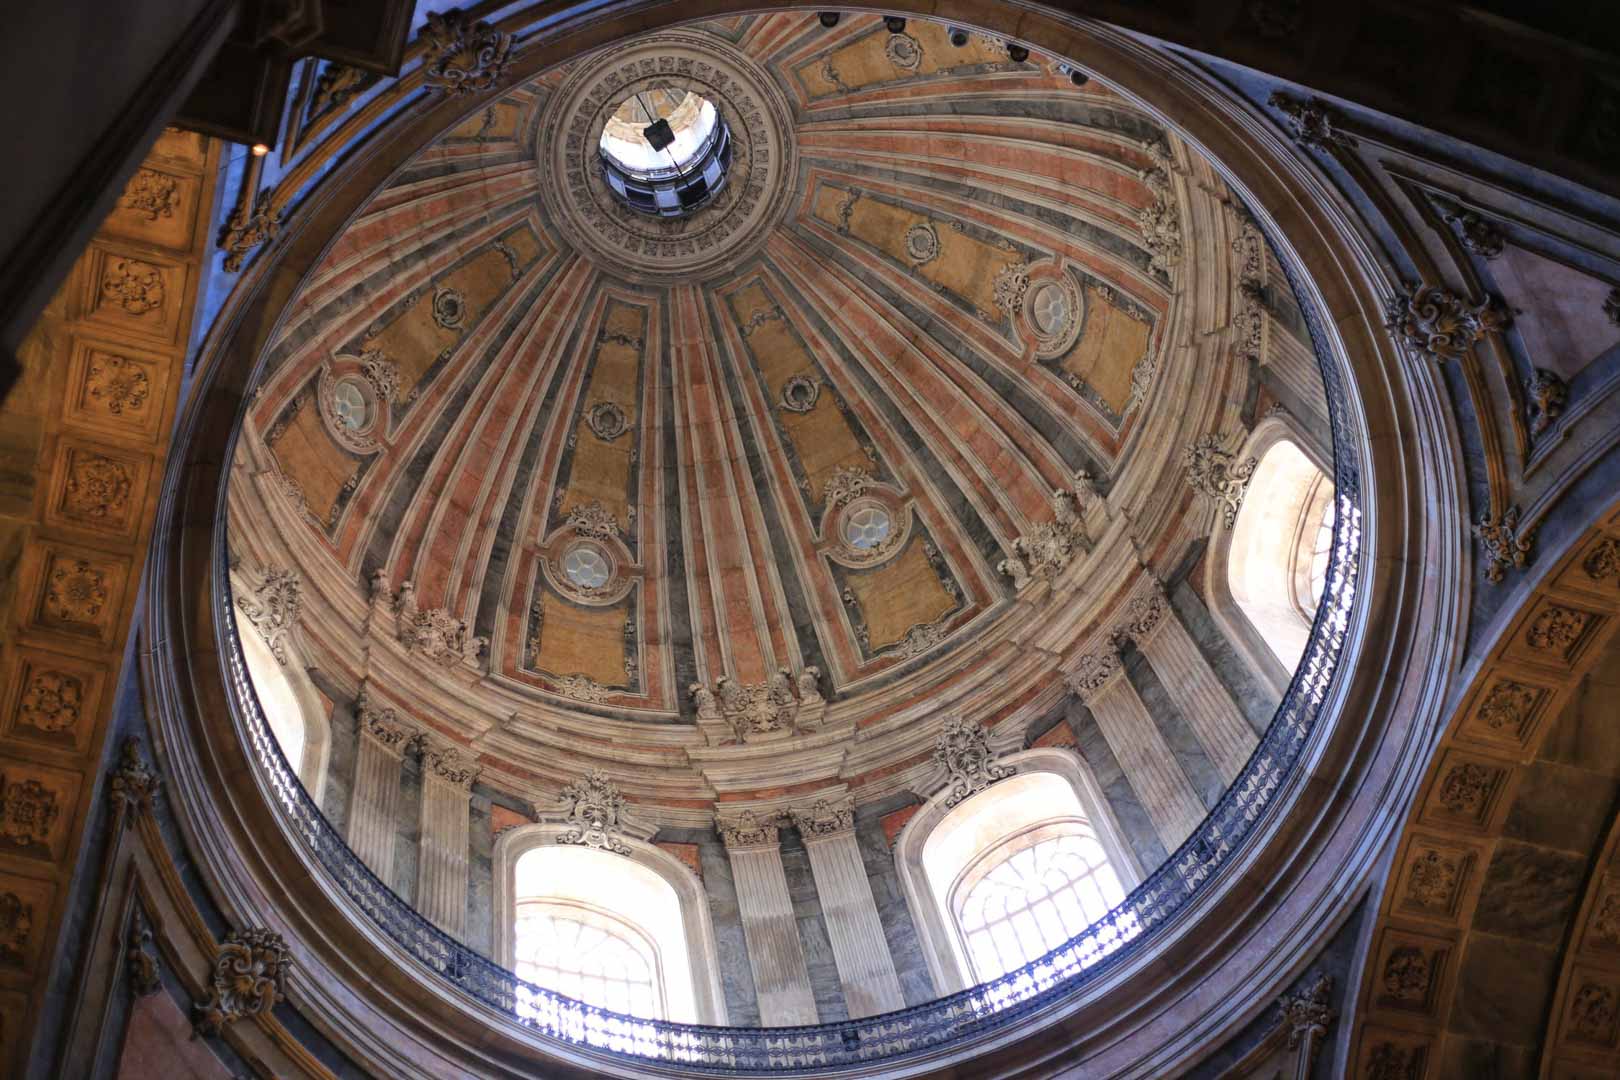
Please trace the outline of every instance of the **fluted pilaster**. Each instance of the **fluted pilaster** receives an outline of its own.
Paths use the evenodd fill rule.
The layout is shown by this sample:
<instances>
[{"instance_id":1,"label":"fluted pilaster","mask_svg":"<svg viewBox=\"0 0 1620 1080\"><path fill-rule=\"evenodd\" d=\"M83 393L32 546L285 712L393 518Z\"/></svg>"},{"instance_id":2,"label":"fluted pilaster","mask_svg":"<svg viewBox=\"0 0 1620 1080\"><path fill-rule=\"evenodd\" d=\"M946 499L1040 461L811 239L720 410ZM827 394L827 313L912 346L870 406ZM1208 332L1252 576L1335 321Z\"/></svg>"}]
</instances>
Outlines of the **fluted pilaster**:
<instances>
[{"instance_id":1,"label":"fluted pilaster","mask_svg":"<svg viewBox=\"0 0 1620 1080\"><path fill-rule=\"evenodd\" d=\"M470 788L479 771L451 748L427 748L423 754L423 793L421 817L421 842L416 907L419 913L442 929L459 938L465 933L467 905L470 804Z\"/></svg>"},{"instance_id":2,"label":"fluted pilaster","mask_svg":"<svg viewBox=\"0 0 1620 1080\"><path fill-rule=\"evenodd\" d=\"M414 728L398 719L393 710L375 707L363 687L355 707L360 732L355 780L350 803L347 826L347 840L352 850L381 880L392 886L395 842L398 835L402 757L417 738Z\"/></svg>"},{"instance_id":3,"label":"fluted pilaster","mask_svg":"<svg viewBox=\"0 0 1620 1080\"><path fill-rule=\"evenodd\" d=\"M1067 682L1090 709L1167 850L1174 850L1201 822L1206 811L1191 784L1130 681L1125 677L1123 665L1115 652L1088 654Z\"/></svg>"},{"instance_id":4,"label":"fluted pilaster","mask_svg":"<svg viewBox=\"0 0 1620 1080\"><path fill-rule=\"evenodd\" d=\"M781 858L776 820L762 822L746 812L738 818L718 822L732 866L738 906L755 984L762 1025L773 1026L816 1023L819 1019Z\"/></svg>"},{"instance_id":5,"label":"fluted pilaster","mask_svg":"<svg viewBox=\"0 0 1620 1080\"><path fill-rule=\"evenodd\" d=\"M821 802L792 812L806 846L849 1015L858 1018L904 1007L904 1000L854 832L852 799L834 803Z\"/></svg>"},{"instance_id":6,"label":"fluted pilaster","mask_svg":"<svg viewBox=\"0 0 1620 1080\"><path fill-rule=\"evenodd\" d=\"M1173 703L1186 720L1225 783L1230 784L1242 770L1259 739L1160 589L1132 601L1126 612L1130 623L1126 630L1162 682Z\"/></svg>"}]
</instances>

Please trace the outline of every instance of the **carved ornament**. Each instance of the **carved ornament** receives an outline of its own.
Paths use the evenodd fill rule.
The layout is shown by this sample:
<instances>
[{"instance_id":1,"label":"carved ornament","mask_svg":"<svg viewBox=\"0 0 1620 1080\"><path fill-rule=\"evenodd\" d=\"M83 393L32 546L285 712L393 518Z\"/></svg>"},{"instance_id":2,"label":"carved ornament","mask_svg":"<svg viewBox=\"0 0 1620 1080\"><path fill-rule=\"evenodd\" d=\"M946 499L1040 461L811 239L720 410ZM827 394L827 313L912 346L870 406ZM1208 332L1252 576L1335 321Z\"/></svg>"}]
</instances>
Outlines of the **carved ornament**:
<instances>
[{"instance_id":1,"label":"carved ornament","mask_svg":"<svg viewBox=\"0 0 1620 1080\"><path fill-rule=\"evenodd\" d=\"M354 710L361 732L387 751L400 757L419 739L419 734L414 727L400 719L394 709L376 706L372 701L367 684L362 682L355 703Z\"/></svg>"},{"instance_id":2,"label":"carved ornament","mask_svg":"<svg viewBox=\"0 0 1620 1080\"><path fill-rule=\"evenodd\" d=\"M605 539L619 536L619 525L613 514L598 501L593 501L575 506L569 513L566 520L566 525L580 535Z\"/></svg>"},{"instance_id":3,"label":"carved ornament","mask_svg":"<svg viewBox=\"0 0 1620 1080\"><path fill-rule=\"evenodd\" d=\"M1591 619L1591 614L1555 605L1550 605L1538 615L1526 633L1526 642L1534 649L1545 651L1551 650L1566 651L1575 645L1580 639Z\"/></svg>"},{"instance_id":4,"label":"carved ornament","mask_svg":"<svg viewBox=\"0 0 1620 1080\"><path fill-rule=\"evenodd\" d=\"M1438 796L1439 803L1450 812L1475 817L1481 816L1498 779L1498 771L1477 763L1463 763L1452 768L1441 781Z\"/></svg>"},{"instance_id":5,"label":"carved ornament","mask_svg":"<svg viewBox=\"0 0 1620 1080\"><path fill-rule=\"evenodd\" d=\"M1407 882L1406 899L1408 904L1426 910L1444 912L1452 909L1462 873L1462 858L1448 855L1432 848L1422 853L1413 863Z\"/></svg>"},{"instance_id":6,"label":"carved ornament","mask_svg":"<svg viewBox=\"0 0 1620 1080\"><path fill-rule=\"evenodd\" d=\"M0 772L0 842L19 848L42 847L47 845L53 828L62 811L59 792L45 786L38 779L15 781Z\"/></svg>"},{"instance_id":7,"label":"carved ornament","mask_svg":"<svg viewBox=\"0 0 1620 1080\"><path fill-rule=\"evenodd\" d=\"M1582 562L1582 569L1592 580L1599 581L1613 577L1620 577L1620 540L1606 538L1597 544Z\"/></svg>"},{"instance_id":8,"label":"carved ornament","mask_svg":"<svg viewBox=\"0 0 1620 1080\"><path fill-rule=\"evenodd\" d=\"M1607 985L1595 982L1585 982L1573 997L1569 1013L1571 1035L1581 1041L1608 1046L1615 1041L1617 1022L1620 1017L1615 989Z\"/></svg>"},{"instance_id":9,"label":"carved ornament","mask_svg":"<svg viewBox=\"0 0 1620 1080\"><path fill-rule=\"evenodd\" d=\"M1163 624L1168 608L1167 599L1160 584L1155 580L1150 583L1148 591L1131 599L1126 606L1120 622L1113 635L1113 641L1117 646L1127 641L1141 642L1147 639Z\"/></svg>"},{"instance_id":10,"label":"carved ornament","mask_svg":"<svg viewBox=\"0 0 1620 1080\"><path fill-rule=\"evenodd\" d=\"M1500 584L1508 567L1523 568L1528 562L1532 553L1537 526L1532 525L1520 530L1519 525L1521 513L1517 505L1506 509L1499 518L1488 511L1473 528L1473 533L1480 541L1486 560L1486 580L1492 584Z\"/></svg>"},{"instance_id":11,"label":"carved ornament","mask_svg":"<svg viewBox=\"0 0 1620 1080\"><path fill-rule=\"evenodd\" d=\"M66 480L63 501L64 509L77 517L93 519L122 518L126 512L134 481L129 467L123 463L93 452L74 452Z\"/></svg>"},{"instance_id":12,"label":"carved ornament","mask_svg":"<svg viewBox=\"0 0 1620 1080\"><path fill-rule=\"evenodd\" d=\"M1257 466L1257 459L1252 457L1239 461L1234 454L1224 448L1222 439L1210 432L1186 448L1183 457L1187 483L1192 489L1215 503L1225 527L1232 529L1248 484Z\"/></svg>"},{"instance_id":13,"label":"carved ornament","mask_svg":"<svg viewBox=\"0 0 1620 1080\"><path fill-rule=\"evenodd\" d=\"M249 1017L268 1014L285 995L285 979L294 964L281 936L265 928L230 933L222 943L214 961L209 982L209 995L206 1000L193 1006L193 1028L197 1035L219 1035L225 1025Z\"/></svg>"},{"instance_id":14,"label":"carved ornament","mask_svg":"<svg viewBox=\"0 0 1620 1080\"><path fill-rule=\"evenodd\" d=\"M139 412L150 395L150 380L144 368L138 363L121 356L100 352L92 352L89 362L86 379L86 391L89 397L103 404L111 415L120 416L127 410L132 413Z\"/></svg>"},{"instance_id":15,"label":"carved ornament","mask_svg":"<svg viewBox=\"0 0 1620 1080\"><path fill-rule=\"evenodd\" d=\"M603 401L592 405L586 412L586 422L593 434L603 441L611 442L629 430L629 421L623 408L611 401Z\"/></svg>"},{"instance_id":16,"label":"carved ornament","mask_svg":"<svg viewBox=\"0 0 1620 1080\"><path fill-rule=\"evenodd\" d=\"M166 300L166 292L160 269L153 264L131 258L117 258L110 261L103 275L100 287L102 298L131 316L140 316L162 308Z\"/></svg>"},{"instance_id":17,"label":"carved ornament","mask_svg":"<svg viewBox=\"0 0 1620 1080\"><path fill-rule=\"evenodd\" d=\"M360 368L362 376L370 383L380 403L385 406L392 402L399 389L399 371L397 365L380 350L375 348L363 350L360 359Z\"/></svg>"},{"instance_id":18,"label":"carved ornament","mask_svg":"<svg viewBox=\"0 0 1620 1080\"><path fill-rule=\"evenodd\" d=\"M819 669L807 666L796 679L789 668L782 667L761 684L743 684L728 676L720 678L711 690L697 683L688 688L701 720L720 720L728 725L739 743L762 737L798 733L800 715L805 706L818 706L825 702L818 689Z\"/></svg>"},{"instance_id":19,"label":"carved ornament","mask_svg":"<svg viewBox=\"0 0 1620 1080\"><path fill-rule=\"evenodd\" d=\"M785 410L797 413L809 413L814 409L819 399L821 387L820 381L812 376L800 374L791 377L782 384L780 406Z\"/></svg>"},{"instance_id":20,"label":"carved ornament","mask_svg":"<svg viewBox=\"0 0 1620 1080\"><path fill-rule=\"evenodd\" d=\"M1536 688L1507 679L1503 679L1492 687L1479 708L1478 719L1494 730L1520 732L1528 722L1532 710L1540 699L1542 692Z\"/></svg>"},{"instance_id":21,"label":"carved ornament","mask_svg":"<svg viewBox=\"0 0 1620 1080\"><path fill-rule=\"evenodd\" d=\"M1336 1011L1329 1005L1334 981L1330 975L1322 974L1303 993L1283 997L1280 1002L1282 1021L1289 1027L1288 1048L1295 1049L1303 1039L1314 1051L1316 1043L1324 1037L1336 1018Z\"/></svg>"},{"instance_id":22,"label":"carved ornament","mask_svg":"<svg viewBox=\"0 0 1620 1080\"><path fill-rule=\"evenodd\" d=\"M279 663L284 665L289 662L284 641L299 617L302 605L301 576L297 570L270 569L259 584L238 598L237 606L263 639Z\"/></svg>"},{"instance_id":23,"label":"carved ornament","mask_svg":"<svg viewBox=\"0 0 1620 1080\"><path fill-rule=\"evenodd\" d=\"M1433 972L1429 956L1419 947L1407 945L1393 949L1386 959L1382 975L1383 987L1389 998L1402 1002L1421 1002L1428 997Z\"/></svg>"},{"instance_id":24,"label":"carved ornament","mask_svg":"<svg viewBox=\"0 0 1620 1080\"><path fill-rule=\"evenodd\" d=\"M431 313L435 323L441 328L449 330L458 330L463 326L468 310L467 302L465 296L460 290L446 286L435 287L431 303Z\"/></svg>"},{"instance_id":25,"label":"carved ornament","mask_svg":"<svg viewBox=\"0 0 1620 1080\"><path fill-rule=\"evenodd\" d=\"M939 253L940 243L937 231L931 223L919 222L909 227L904 236L904 247L907 255L914 265L921 266L933 260Z\"/></svg>"},{"instance_id":26,"label":"carved ornament","mask_svg":"<svg viewBox=\"0 0 1620 1080\"><path fill-rule=\"evenodd\" d=\"M488 22L472 20L464 10L452 9L441 13L429 13L421 35L427 46L427 53L424 63L424 84L451 94L463 94L489 91L497 85L507 65L512 44L511 35L495 30Z\"/></svg>"},{"instance_id":27,"label":"carved ornament","mask_svg":"<svg viewBox=\"0 0 1620 1080\"><path fill-rule=\"evenodd\" d=\"M35 916L33 904L24 900L12 891L0 891L0 964L15 968L22 968L31 950L31 940L35 925L34 920Z\"/></svg>"},{"instance_id":28,"label":"carved ornament","mask_svg":"<svg viewBox=\"0 0 1620 1080\"><path fill-rule=\"evenodd\" d=\"M76 728L81 718L84 696L84 682L76 676L52 669L31 669L19 706L19 715L22 723L45 732L62 732Z\"/></svg>"},{"instance_id":29,"label":"carved ornament","mask_svg":"<svg viewBox=\"0 0 1620 1080\"><path fill-rule=\"evenodd\" d=\"M1340 129L1338 114L1322 99L1300 100L1281 93L1274 93L1269 100L1269 105L1284 115L1289 134L1295 142L1304 147L1328 150L1338 147L1347 148L1356 146L1356 139Z\"/></svg>"},{"instance_id":30,"label":"carved ornament","mask_svg":"<svg viewBox=\"0 0 1620 1080\"><path fill-rule=\"evenodd\" d=\"M1408 293L1393 299L1388 308L1386 325L1403 345L1415 355L1439 361L1460 359L1488 333L1503 331L1512 321L1506 310L1488 297L1472 305L1444 287L1419 284L1408 286Z\"/></svg>"},{"instance_id":31,"label":"carved ornament","mask_svg":"<svg viewBox=\"0 0 1620 1080\"><path fill-rule=\"evenodd\" d=\"M869 472L861 467L851 466L839 466L823 486L823 499L826 506L830 508L843 505L864 494L875 482Z\"/></svg>"},{"instance_id":32,"label":"carved ornament","mask_svg":"<svg viewBox=\"0 0 1620 1080\"><path fill-rule=\"evenodd\" d=\"M424 656L446 667L477 660L489 642L486 637L473 635L467 624L443 608L420 611L415 603L413 586L407 581L401 587L396 603L399 640L408 654Z\"/></svg>"},{"instance_id":33,"label":"carved ornament","mask_svg":"<svg viewBox=\"0 0 1620 1080\"><path fill-rule=\"evenodd\" d=\"M1030 284L1029 268L1027 263L1020 261L1006 264L997 272L992 282L992 300L1002 312L1009 317L1017 314L1022 310L1025 297Z\"/></svg>"},{"instance_id":34,"label":"carved ornament","mask_svg":"<svg viewBox=\"0 0 1620 1080\"><path fill-rule=\"evenodd\" d=\"M1092 697L1123 672L1123 666L1116 652L1105 651L1083 655L1074 668L1064 677L1068 687L1088 704Z\"/></svg>"},{"instance_id":35,"label":"carved ornament","mask_svg":"<svg viewBox=\"0 0 1620 1080\"><path fill-rule=\"evenodd\" d=\"M423 742L421 755L425 774L429 773L438 780L462 791L470 791L472 785L481 773L481 766L470 761L459 748L443 744Z\"/></svg>"},{"instance_id":36,"label":"carved ornament","mask_svg":"<svg viewBox=\"0 0 1620 1080\"><path fill-rule=\"evenodd\" d=\"M581 845L622 855L630 855L630 848L620 839L622 832L622 817L625 801L616 786L599 770L592 769L583 779L575 781L562 789L561 797L565 804L565 814L572 827L556 839L558 844Z\"/></svg>"},{"instance_id":37,"label":"carved ornament","mask_svg":"<svg viewBox=\"0 0 1620 1080\"><path fill-rule=\"evenodd\" d=\"M571 699L588 703L600 703L606 701L611 692L608 688L586 675L575 673L561 677L556 681L555 688L556 692Z\"/></svg>"},{"instance_id":38,"label":"carved ornament","mask_svg":"<svg viewBox=\"0 0 1620 1080\"><path fill-rule=\"evenodd\" d=\"M944 804L947 808L954 807L972 795L1015 773L1014 767L996 764L989 743L988 733L982 725L953 717L947 720L937 740L932 760L946 769L948 789Z\"/></svg>"},{"instance_id":39,"label":"carved ornament","mask_svg":"<svg viewBox=\"0 0 1620 1080\"><path fill-rule=\"evenodd\" d=\"M179 207L178 179L145 167L138 169L127 185L118 202L119 207L144 217L149 222L155 222L162 218L172 218Z\"/></svg>"},{"instance_id":40,"label":"carved ornament","mask_svg":"<svg viewBox=\"0 0 1620 1080\"><path fill-rule=\"evenodd\" d=\"M47 582L44 600L46 612L53 618L62 622L92 624L96 622L109 598L109 583L106 571L83 559L75 559L53 564Z\"/></svg>"},{"instance_id":41,"label":"carved ornament","mask_svg":"<svg viewBox=\"0 0 1620 1080\"><path fill-rule=\"evenodd\" d=\"M1050 580L1058 576L1069 564L1077 553L1090 550L1091 543L1080 514L1080 498L1075 492L1060 490L1051 497L1053 520L1042 524L1014 541L1012 552L997 565L999 571L1012 577L1016 591L1032 580Z\"/></svg>"},{"instance_id":42,"label":"carved ornament","mask_svg":"<svg viewBox=\"0 0 1620 1080\"><path fill-rule=\"evenodd\" d=\"M154 938L142 910L138 906L133 909L125 953L125 966L132 992L137 997L144 997L156 992L162 986L157 958L148 950Z\"/></svg>"},{"instance_id":43,"label":"carved ornament","mask_svg":"<svg viewBox=\"0 0 1620 1080\"><path fill-rule=\"evenodd\" d=\"M1145 246L1151 255L1147 269L1166 273L1181 261L1183 250L1180 216L1166 170L1155 166L1143 173L1143 181L1154 194L1154 202L1138 211L1138 226Z\"/></svg>"},{"instance_id":44,"label":"carved ornament","mask_svg":"<svg viewBox=\"0 0 1620 1080\"><path fill-rule=\"evenodd\" d=\"M281 214L272 204L270 188L260 192L250 206L244 205L237 210L221 230L218 246L227 253L222 265L226 272L233 273L240 271L247 257L255 248L273 241L279 234L281 226Z\"/></svg>"},{"instance_id":45,"label":"carved ornament","mask_svg":"<svg viewBox=\"0 0 1620 1080\"><path fill-rule=\"evenodd\" d=\"M1499 227L1493 222L1469 210L1459 209L1445 214L1444 220L1457 229L1460 242L1467 251L1486 259L1493 258L1502 254L1505 244L1505 239Z\"/></svg>"},{"instance_id":46,"label":"carved ornament","mask_svg":"<svg viewBox=\"0 0 1620 1080\"><path fill-rule=\"evenodd\" d=\"M762 816L751 810L744 810L734 816L716 817L716 827L728 849L734 848L773 845L778 843L781 819L778 815L770 814Z\"/></svg>"},{"instance_id":47,"label":"carved ornament","mask_svg":"<svg viewBox=\"0 0 1620 1080\"><path fill-rule=\"evenodd\" d=\"M790 814L804 839L809 840L852 832L854 823L854 798L846 797L836 800L819 799L811 807L790 809Z\"/></svg>"},{"instance_id":48,"label":"carved ornament","mask_svg":"<svg viewBox=\"0 0 1620 1080\"><path fill-rule=\"evenodd\" d=\"M1532 436L1540 435L1561 415L1567 403L1569 393L1567 384L1556 374L1543 368L1535 368L1533 378L1523 383L1528 400L1526 407L1531 421L1530 432Z\"/></svg>"},{"instance_id":49,"label":"carved ornament","mask_svg":"<svg viewBox=\"0 0 1620 1080\"><path fill-rule=\"evenodd\" d=\"M910 627L897 643L884 651L903 658L908 658L924 654L942 643L946 636L945 624L947 620L942 618L933 622L916 624Z\"/></svg>"},{"instance_id":50,"label":"carved ornament","mask_svg":"<svg viewBox=\"0 0 1620 1080\"><path fill-rule=\"evenodd\" d=\"M138 736L127 736L121 745L117 763L111 772L110 793L115 807L127 813L139 809L151 810L153 800L161 789L162 780L143 759Z\"/></svg>"}]
</instances>

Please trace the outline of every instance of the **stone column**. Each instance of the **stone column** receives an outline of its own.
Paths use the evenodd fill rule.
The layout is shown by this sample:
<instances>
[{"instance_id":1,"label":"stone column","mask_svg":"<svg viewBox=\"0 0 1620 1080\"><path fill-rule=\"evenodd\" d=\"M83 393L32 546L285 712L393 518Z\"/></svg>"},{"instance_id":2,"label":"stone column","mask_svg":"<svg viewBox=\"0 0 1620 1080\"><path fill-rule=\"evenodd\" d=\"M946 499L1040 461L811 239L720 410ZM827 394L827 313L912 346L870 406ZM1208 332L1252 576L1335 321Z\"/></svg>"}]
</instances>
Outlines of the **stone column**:
<instances>
[{"instance_id":1,"label":"stone column","mask_svg":"<svg viewBox=\"0 0 1620 1080\"><path fill-rule=\"evenodd\" d=\"M401 793L401 766L403 755L416 741L418 734L411 726L398 718L394 710L374 706L363 684L355 705L359 734L356 772L347 823L348 843L356 855L386 884L393 886L394 847L399 828L398 818Z\"/></svg>"},{"instance_id":2,"label":"stone column","mask_svg":"<svg viewBox=\"0 0 1620 1080\"><path fill-rule=\"evenodd\" d=\"M1204 807L1150 714L1126 676L1117 653L1111 651L1085 655L1067 682L1088 706L1157 831L1167 851L1174 850L1199 824L1205 815Z\"/></svg>"},{"instance_id":3,"label":"stone column","mask_svg":"<svg viewBox=\"0 0 1620 1080\"><path fill-rule=\"evenodd\" d=\"M850 1018L855 1019L904 1007L904 1000L855 835L853 799L847 798L833 802L822 800L807 808L790 811L805 843Z\"/></svg>"},{"instance_id":4,"label":"stone column","mask_svg":"<svg viewBox=\"0 0 1620 1080\"><path fill-rule=\"evenodd\" d=\"M812 1024L819 1020L778 845L778 819L761 820L748 810L735 818L716 820L732 866L738 906L758 998L761 1022L765 1026Z\"/></svg>"},{"instance_id":5,"label":"stone column","mask_svg":"<svg viewBox=\"0 0 1620 1080\"><path fill-rule=\"evenodd\" d=\"M1133 639L1162 682L1173 703L1186 720L1224 781L1229 785L1242 770L1259 739L1230 694L1168 602L1160 586L1154 585L1149 593L1134 599L1126 606L1126 621L1119 634Z\"/></svg>"},{"instance_id":6,"label":"stone column","mask_svg":"<svg viewBox=\"0 0 1620 1080\"><path fill-rule=\"evenodd\" d=\"M470 788L480 771L452 747L428 746L423 750L423 794L421 816L421 836L416 909L421 915L458 939L465 933L468 887Z\"/></svg>"}]
</instances>

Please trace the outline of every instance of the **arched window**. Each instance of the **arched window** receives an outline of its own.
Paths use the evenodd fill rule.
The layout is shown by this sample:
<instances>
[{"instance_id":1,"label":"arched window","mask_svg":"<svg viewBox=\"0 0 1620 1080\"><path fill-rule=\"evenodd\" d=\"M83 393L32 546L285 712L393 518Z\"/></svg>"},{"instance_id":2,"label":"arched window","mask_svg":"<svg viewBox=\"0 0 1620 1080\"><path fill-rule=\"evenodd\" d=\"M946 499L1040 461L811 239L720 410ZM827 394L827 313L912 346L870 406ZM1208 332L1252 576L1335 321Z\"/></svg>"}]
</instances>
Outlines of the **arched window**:
<instances>
[{"instance_id":1,"label":"arched window","mask_svg":"<svg viewBox=\"0 0 1620 1080\"><path fill-rule=\"evenodd\" d=\"M496 956L523 980L589 1004L638 1017L700 1023L726 1023L712 929L702 884L683 863L652 845L625 837L629 855L555 842L566 827L548 823L508 830L496 846Z\"/></svg>"},{"instance_id":2,"label":"arched window","mask_svg":"<svg viewBox=\"0 0 1620 1080\"><path fill-rule=\"evenodd\" d=\"M1334 484L1291 439L1279 438L1265 450L1256 467L1232 531L1226 565L1227 584L1236 606L1284 669L1291 672L1302 657L1324 582L1332 538Z\"/></svg>"},{"instance_id":3,"label":"arched window","mask_svg":"<svg viewBox=\"0 0 1620 1080\"><path fill-rule=\"evenodd\" d=\"M277 657L255 627L238 611L236 615L237 629L249 675L268 724L290 766L313 798L319 803L324 783L329 743L329 724L320 695L308 678L296 645L284 638L281 644L285 662Z\"/></svg>"},{"instance_id":4,"label":"arched window","mask_svg":"<svg viewBox=\"0 0 1620 1080\"><path fill-rule=\"evenodd\" d=\"M942 994L994 979L1062 946L1122 901L1141 874L1082 761L1070 751L1042 747L1002 758L1019 771L951 808L943 806L943 795L934 796L908 823L894 846L897 866L937 991Z\"/></svg>"},{"instance_id":5,"label":"arched window","mask_svg":"<svg viewBox=\"0 0 1620 1080\"><path fill-rule=\"evenodd\" d=\"M1088 824L1076 820L1055 824L1008 841L987 853L957 887L956 918L974 974L979 981L988 981L1017 968L1064 944L1125 899L1125 889Z\"/></svg>"}]
</instances>

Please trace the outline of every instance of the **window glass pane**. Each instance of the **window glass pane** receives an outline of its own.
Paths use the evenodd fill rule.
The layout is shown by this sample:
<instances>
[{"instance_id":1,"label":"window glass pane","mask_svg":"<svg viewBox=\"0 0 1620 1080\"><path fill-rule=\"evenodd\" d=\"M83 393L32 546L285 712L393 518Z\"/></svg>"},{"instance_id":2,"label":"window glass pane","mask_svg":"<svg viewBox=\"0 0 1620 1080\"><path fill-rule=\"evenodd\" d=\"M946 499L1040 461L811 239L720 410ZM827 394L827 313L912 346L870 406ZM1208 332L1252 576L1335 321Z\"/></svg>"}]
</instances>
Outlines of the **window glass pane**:
<instances>
[{"instance_id":1,"label":"window glass pane","mask_svg":"<svg viewBox=\"0 0 1620 1080\"><path fill-rule=\"evenodd\" d=\"M555 991L610 1010L651 1017L662 1017L661 998L655 980L656 967L648 939L633 927L598 911L585 912L562 905L523 904L515 921L515 969L520 978Z\"/></svg>"},{"instance_id":2,"label":"window glass pane","mask_svg":"<svg viewBox=\"0 0 1620 1080\"><path fill-rule=\"evenodd\" d=\"M1042 840L1012 853L978 879L961 902L957 917L976 977L985 981L1021 966L1067 942L1123 899L1123 890L1098 841L1087 833L1071 833Z\"/></svg>"}]
</instances>

